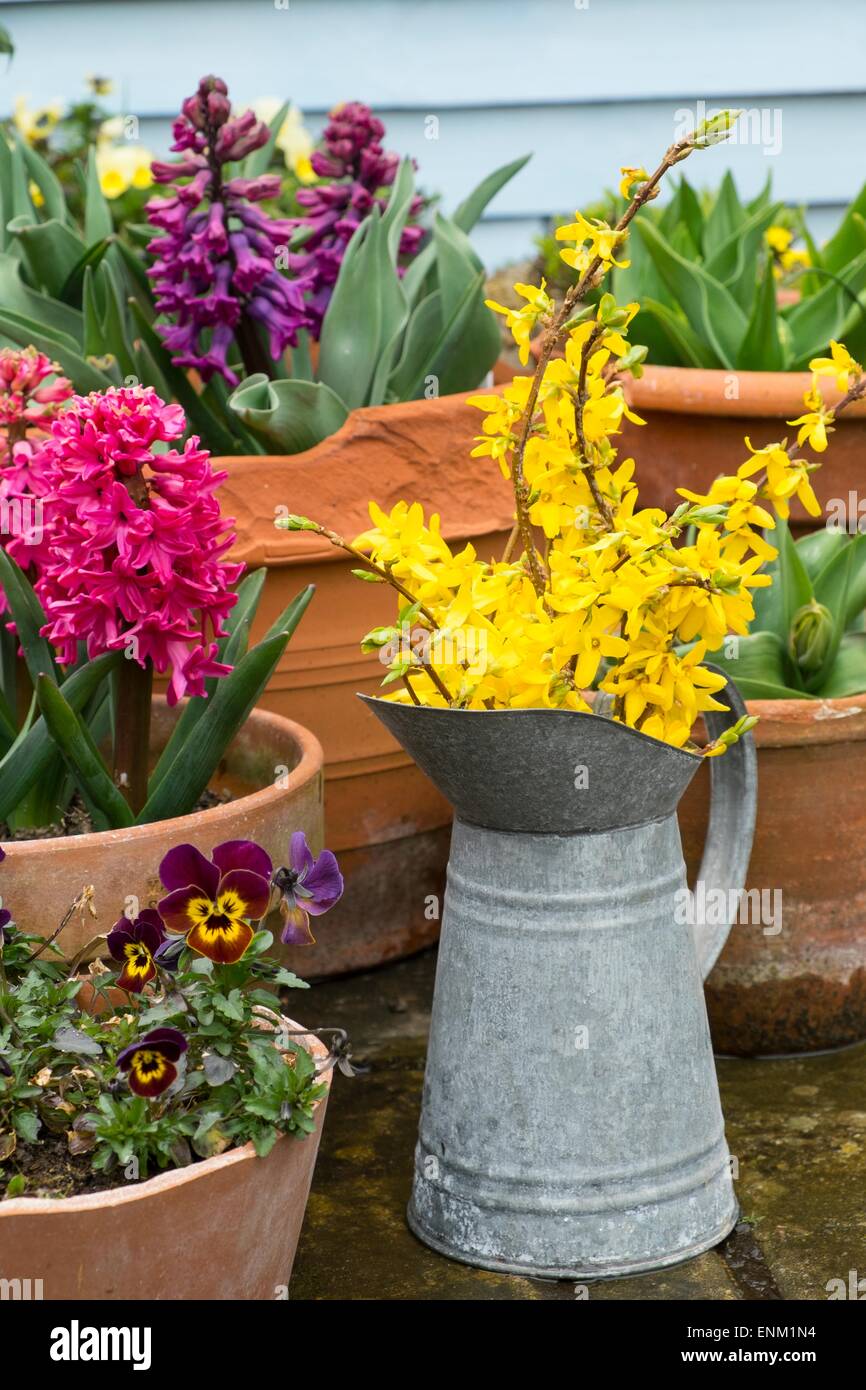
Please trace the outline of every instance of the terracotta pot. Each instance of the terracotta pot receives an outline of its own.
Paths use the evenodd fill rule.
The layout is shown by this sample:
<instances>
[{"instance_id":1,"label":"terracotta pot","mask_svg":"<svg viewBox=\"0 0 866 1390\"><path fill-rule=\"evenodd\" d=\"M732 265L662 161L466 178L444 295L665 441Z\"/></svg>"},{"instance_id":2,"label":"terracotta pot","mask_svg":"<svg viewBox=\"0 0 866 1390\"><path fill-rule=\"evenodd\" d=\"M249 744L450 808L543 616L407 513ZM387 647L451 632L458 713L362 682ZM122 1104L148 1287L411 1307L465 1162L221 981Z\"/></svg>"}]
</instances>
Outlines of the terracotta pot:
<instances>
[{"instance_id":1,"label":"terracotta pot","mask_svg":"<svg viewBox=\"0 0 866 1390\"><path fill-rule=\"evenodd\" d=\"M705 988L714 1044L719 1052L748 1055L814 1051L866 1039L866 699L865 695L833 700L750 701L749 710L761 718L755 732L758 749L758 818L746 888L767 892L760 915L756 904L734 928ZM692 878L697 870L706 826L708 772L705 768L693 782L680 806L680 820L687 862ZM781 905L781 928L778 932L774 909Z\"/></svg>"},{"instance_id":2,"label":"terracotta pot","mask_svg":"<svg viewBox=\"0 0 866 1390\"><path fill-rule=\"evenodd\" d=\"M266 1158L258 1159L251 1144L123 1188L60 1199L16 1198L0 1202L0 1276L5 1279L41 1279L44 1300L270 1300L286 1296L317 1154L328 1098L326 1094L316 1107L316 1128L304 1141L282 1136ZM304 1042L317 1057L328 1052L317 1038L308 1035Z\"/></svg>"},{"instance_id":3,"label":"terracotta pot","mask_svg":"<svg viewBox=\"0 0 866 1390\"><path fill-rule=\"evenodd\" d=\"M214 462L229 473L220 493L224 510L237 518L238 541L232 554L252 567L267 566L268 575L253 636L258 636L301 587L313 582L319 592L286 651L262 704L311 727L322 741L326 762L326 841L339 856L347 886L343 901L318 923L318 944L297 958L306 975L328 975L372 966L408 954L437 939L439 923L431 898L442 897L451 811L439 793L356 698L356 692L376 693L384 670L376 658L359 653L359 638L374 626L395 621L395 596L387 586L365 583L351 576L352 563L315 535L275 530L274 518L289 511L307 515L351 540L369 525L369 499L387 509L402 498L441 514L444 537L460 548L470 539L483 556L500 555L514 514L510 491L491 464L468 459L482 416L460 395L356 410L338 433L311 450L293 456L222 458Z\"/></svg>"},{"instance_id":4,"label":"terracotta pot","mask_svg":"<svg viewBox=\"0 0 866 1390\"><path fill-rule=\"evenodd\" d=\"M153 904L164 894L157 873L160 860L170 847L188 840L206 852L227 839L250 838L261 844L277 863L285 862L291 832L302 828L315 849L322 845L323 813L322 748L306 727L257 709L237 735L211 784L214 789L230 788L236 799L202 812L139 827L53 839L35 839L7 842L2 870L2 895L20 929L46 936L51 934L82 887L92 883L97 916L74 917L57 942L70 958L96 933L108 931L123 911L125 899L134 894L142 907ZM154 760L167 741L177 715L157 698L153 713L152 750Z\"/></svg>"},{"instance_id":5,"label":"terracotta pot","mask_svg":"<svg viewBox=\"0 0 866 1390\"><path fill-rule=\"evenodd\" d=\"M688 368L648 366L640 379L625 379L626 398L647 424L639 427L626 421L617 442L621 457L634 456L642 505L672 510L682 499L676 493L677 486L704 493L719 474L733 472L748 456L743 437L748 435L755 448L796 433L786 422L803 414L802 396L812 383L810 373L734 372ZM832 437L826 463L812 479L817 495L824 506L832 498L848 500L849 491L862 491L864 451L866 447L866 401L847 408ZM816 524L797 502L791 507L794 531L813 529ZM832 381L824 381L821 388L828 405L840 398Z\"/></svg>"}]
</instances>

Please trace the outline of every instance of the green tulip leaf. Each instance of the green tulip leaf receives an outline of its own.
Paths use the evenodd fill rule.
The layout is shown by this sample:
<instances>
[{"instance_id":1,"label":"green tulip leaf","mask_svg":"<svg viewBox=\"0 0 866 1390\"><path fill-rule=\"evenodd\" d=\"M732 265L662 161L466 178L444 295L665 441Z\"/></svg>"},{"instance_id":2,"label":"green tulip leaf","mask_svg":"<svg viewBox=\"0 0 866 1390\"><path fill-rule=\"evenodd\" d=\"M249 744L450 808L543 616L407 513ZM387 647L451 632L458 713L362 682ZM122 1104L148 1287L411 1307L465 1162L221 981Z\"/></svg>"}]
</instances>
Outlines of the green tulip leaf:
<instances>
[{"instance_id":1,"label":"green tulip leaf","mask_svg":"<svg viewBox=\"0 0 866 1390\"><path fill-rule=\"evenodd\" d=\"M339 430L347 418L349 411L336 392L322 382L287 380L270 381L262 372L243 380L229 397L229 407L252 434L266 443L273 453L295 454L310 449Z\"/></svg>"}]
</instances>

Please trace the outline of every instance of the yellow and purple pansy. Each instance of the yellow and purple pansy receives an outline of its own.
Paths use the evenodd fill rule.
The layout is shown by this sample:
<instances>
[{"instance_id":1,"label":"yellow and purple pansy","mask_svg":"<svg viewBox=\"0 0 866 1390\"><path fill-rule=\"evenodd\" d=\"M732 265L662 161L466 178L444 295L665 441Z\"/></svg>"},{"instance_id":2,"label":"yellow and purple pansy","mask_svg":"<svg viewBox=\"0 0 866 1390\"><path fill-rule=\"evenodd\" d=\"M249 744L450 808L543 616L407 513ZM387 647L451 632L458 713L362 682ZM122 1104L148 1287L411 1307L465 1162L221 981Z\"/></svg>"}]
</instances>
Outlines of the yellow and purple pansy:
<instances>
[{"instance_id":1,"label":"yellow and purple pansy","mask_svg":"<svg viewBox=\"0 0 866 1390\"><path fill-rule=\"evenodd\" d=\"M162 883L168 894L157 906L168 933L185 936L187 946L218 964L233 964L242 958L255 934L250 922L259 920L267 914L271 893L272 861L264 850L251 841L236 840L217 845L209 859L191 844L176 846L162 860L159 871Z\"/></svg>"},{"instance_id":2,"label":"yellow and purple pansy","mask_svg":"<svg viewBox=\"0 0 866 1390\"><path fill-rule=\"evenodd\" d=\"M135 1094L148 1098L153 1098L161 1094L171 1086L178 1076L177 1061L189 1046L183 1034L176 1028L165 1026L150 1031L139 1040L123 1049L117 1056L117 1067L127 1075L130 1088Z\"/></svg>"},{"instance_id":3,"label":"yellow and purple pansy","mask_svg":"<svg viewBox=\"0 0 866 1390\"><path fill-rule=\"evenodd\" d=\"M107 937L107 946L112 957L123 965L116 984L132 993L140 993L146 984L156 976L156 954L167 938L161 917L155 909L145 907L134 921L125 916L120 918Z\"/></svg>"},{"instance_id":4,"label":"yellow and purple pansy","mask_svg":"<svg viewBox=\"0 0 866 1390\"><path fill-rule=\"evenodd\" d=\"M273 876L273 885L280 895L280 910L284 924L280 940L285 944L310 944L314 942L309 921L310 915L320 915L328 911L342 896L344 884L336 858L332 851L325 849L314 859L303 832L299 831L292 835L290 845L290 866L279 868Z\"/></svg>"}]
</instances>

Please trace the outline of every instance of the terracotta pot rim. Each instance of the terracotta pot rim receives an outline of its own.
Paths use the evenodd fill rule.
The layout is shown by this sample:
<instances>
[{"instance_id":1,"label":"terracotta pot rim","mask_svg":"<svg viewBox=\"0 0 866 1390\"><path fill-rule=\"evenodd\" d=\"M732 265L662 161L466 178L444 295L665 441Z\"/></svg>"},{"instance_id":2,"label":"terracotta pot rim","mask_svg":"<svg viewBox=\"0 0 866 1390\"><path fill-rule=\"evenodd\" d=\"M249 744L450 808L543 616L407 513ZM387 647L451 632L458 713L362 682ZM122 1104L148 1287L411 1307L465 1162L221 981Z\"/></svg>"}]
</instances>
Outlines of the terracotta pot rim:
<instances>
[{"instance_id":1,"label":"terracotta pot rim","mask_svg":"<svg viewBox=\"0 0 866 1390\"><path fill-rule=\"evenodd\" d=\"M246 563L250 569L264 566L276 569L294 566L341 563L345 565L352 563L352 556L309 531L282 531L274 527L274 544L284 548L278 552L259 540L252 540L246 553ZM449 521L445 514L440 514L440 533L450 545L497 534L503 530L502 522L494 517L481 517L475 520L464 519L457 523ZM255 472L257 467L277 465L291 469L294 456L282 455L258 455L216 459L211 461L222 470L230 463L233 471L241 472L247 465L251 465L250 472ZM353 536L346 536L349 541L355 540ZM306 473L307 464L302 471Z\"/></svg>"},{"instance_id":2,"label":"terracotta pot rim","mask_svg":"<svg viewBox=\"0 0 866 1390\"><path fill-rule=\"evenodd\" d=\"M866 691L861 695L822 699L767 699L746 701L749 711L759 717L760 722L754 731L758 746L784 747L802 745L818 745L866 740Z\"/></svg>"},{"instance_id":3,"label":"terracotta pot rim","mask_svg":"<svg viewBox=\"0 0 866 1390\"><path fill-rule=\"evenodd\" d=\"M133 839L143 841L149 838L162 840L173 835L188 836L201 832L218 832L221 823L236 823L239 813L246 809L263 809L275 801L297 792L315 779L323 768L324 754L318 738L304 726L281 715L256 708L249 715L247 721L264 736L267 731L290 738L301 755L282 786L271 785L221 805L164 820L141 825L56 838L38 838L1 842L9 859L25 857L33 858L76 851L86 852ZM166 707L165 697L155 696L155 703Z\"/></svg>"},{"instance_id":4,"label":"terracotta pot rim","mask_svg":"<svg viewBox=\"0 0 866 1390\"><path fill-rule=\"evenodd\" d=\"M114 1188L63 1198L45 1198L27 1197L13 1198L0 1202L0 1221L5 1217L62 1214L128 1205L189 1184L222 1168L229 1168L239 1163L258 1160L252 1141L208 1159L203 1159L182 1168L170 1169L126 1188ZM307 1041L313 1054L319 1057L327 1056L329 1051L315 1034L309 1033L297 1038L298 1043ZM316 1110L327 1101L333 1074L331 1069L321 1078L328 1091L314 1104ZM307 1143L313 1136L298 1141L289 1135L281 1135L276 1143ZM292 1019L286 1020L294 1029L301 1026Z\"/></svg>"},{"instance_id":5,"label":"terracotta pot rim","mask_svg":"<svg viewBox=\"0 0 866 1390\"><path fill-rule=\"evenodd\" d=\"M747 371L646 365L641 379L627 378L624 383L625 393L632 407L690 415L712 415L748 418L777 418L787 421L803 412L802 396L812 383L812 374L808 372ZM821 388L826 401L832 405L842 397L831 380L822 379ZM866 419L866 401L856 403L847 409L843 420ZM727 399L732 379L737 382L737 399Z\"/></svg>"}]
</instances>

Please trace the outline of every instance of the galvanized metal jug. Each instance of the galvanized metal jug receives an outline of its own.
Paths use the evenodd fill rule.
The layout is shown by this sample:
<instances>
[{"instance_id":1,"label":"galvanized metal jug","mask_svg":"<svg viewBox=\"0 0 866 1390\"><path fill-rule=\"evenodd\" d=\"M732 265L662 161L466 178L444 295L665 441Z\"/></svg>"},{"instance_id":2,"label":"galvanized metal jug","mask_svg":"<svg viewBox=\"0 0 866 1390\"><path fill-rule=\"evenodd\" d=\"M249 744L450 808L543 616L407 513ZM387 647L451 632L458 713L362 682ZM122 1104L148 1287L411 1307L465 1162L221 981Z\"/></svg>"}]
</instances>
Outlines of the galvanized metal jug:
<instances>
[{"instance_id":1,"label":"galvanized metal jug","mask_svg":"<svg viewBox=\"0 0 866 1390\"><path fill-rule=\"evenodd\" d=\"M409 1225L422 1241L448 1256L486 1268L569 1279L622 1275L668 1265L707 1250L729 1233L738 1215L701 983L726 939L748 863L755 818L756 762L751 734L712 762L711 820L700 876L714 903L724 891L725 920L712 927L693 926L676 815L676 806L702 759L596 715L554 710L461 711L366 701L453 804L455 812ZM731 709L706 716L713 738L746 711L730 683L720 697Z\"/></svg>"}]
</instances>

